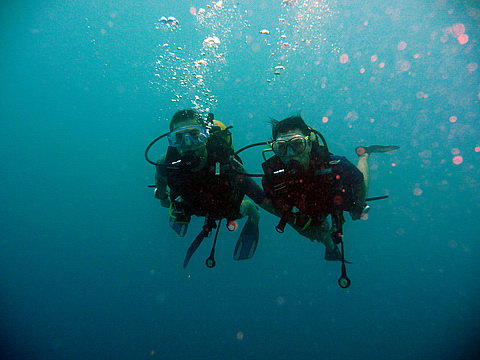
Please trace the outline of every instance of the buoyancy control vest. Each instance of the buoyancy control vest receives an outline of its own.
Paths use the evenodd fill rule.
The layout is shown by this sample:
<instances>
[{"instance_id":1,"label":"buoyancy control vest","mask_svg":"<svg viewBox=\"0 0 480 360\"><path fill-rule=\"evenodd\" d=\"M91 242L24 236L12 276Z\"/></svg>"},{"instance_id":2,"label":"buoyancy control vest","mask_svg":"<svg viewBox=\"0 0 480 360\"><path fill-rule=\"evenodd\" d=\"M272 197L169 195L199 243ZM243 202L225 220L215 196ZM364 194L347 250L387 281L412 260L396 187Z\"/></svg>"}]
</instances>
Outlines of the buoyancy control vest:
<instances>
[{"instance_id":1,"label":"buoyancy control vest","mask_svg":"<svg viewBox=\"0 0 480 360\"><path fill-rule=\"evenodd\" d=\"M286 166L278 156L273 156L262 164L265 175L262 182L266 196L272 200L274 207L282 213L283 225L287 222L292 222L303 228L313 225L317 225L329 215L348 211L352 207L353 191L352 187L347 184L339 168L340 160L334 158L332 154L326 151L314 142L311 153L309 168L306 170L299 166L292 165Z\"/></svg>"},{"instance_id":2,"label":"buoyancy control vest","mask_svg":"<svg viewBox=\"0 0 480 360\"><path fill-rule=\"evenodd\" d=\"M240 218L240 206L244 196L235 183L235 178L238 173L235 169L237 162L231 158L234 152L231 146L225 139L225 134L217 134L213 133L206 142L207 154L206 164L200 171L192 171L188 168L168 166L166 170L168 187L170 188L170 199L175 210L189 216L193 215L218 219L224 218L231 220ZM182 157L176 148L169 147L165 159L166 164L175 164Z\"/></svg>"}]
</instances>

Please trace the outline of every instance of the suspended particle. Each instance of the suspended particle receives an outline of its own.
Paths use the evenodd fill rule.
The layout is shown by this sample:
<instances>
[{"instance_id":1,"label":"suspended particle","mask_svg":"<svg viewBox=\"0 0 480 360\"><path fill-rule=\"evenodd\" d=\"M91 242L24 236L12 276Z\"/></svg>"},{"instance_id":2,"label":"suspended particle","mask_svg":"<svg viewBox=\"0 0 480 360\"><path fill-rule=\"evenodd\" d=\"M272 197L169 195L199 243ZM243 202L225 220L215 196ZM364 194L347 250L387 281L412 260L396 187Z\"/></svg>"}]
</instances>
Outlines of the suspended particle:
<instances>
[{"instance_id":1,"label":"suspended particle","mask_svg":"<svg viewBox=\"0 0 480 360\"><path fill-rule=\"evenodd\" d=\"M463 161L463 157L459 155L452 157L452 162L456 165L460 165Z\"/></svg>"},{"instance_id":2,"label":"suspended particle","mask_svg":"<svg viewBox=\"0 0 480 360\"><path fill-rule=\"evenodd\" d=\"M278 66L275 66L274 70L274 74L276 75L280 75L285 69L285 67L281 65L276 65Z\"/></svg>"},{"instance_id":3,"label":"suspended particle","mask_svg":"<svg viewBox=\"0 0 480 360\"><path fill-rule=\"evenodd\" d=\"M213 47L217 47L219 46L221 42L219 38L215 36L211 37L207 37L203 42L204 47L213 48Z\"/></svg>"},{"instance_id":4,"label":"suspended particle","mask_svg":"<svg viewBox=\"0 0 480 360\"><path fill-rule=\"evenodd\" d=\"M462 45L466 44L469 40L469 36L466 34L462 34L457 37L457 41Z\"/></svg>"},{"instance_id":5,"label":"suspended particle","mask_svg":"<svg viewBox=\"0 0 480 360\"><path fill-rule=\"evenodd\" d=\"M349 58L347 54L342 54L340 57L339 62L342 64L344 64L348 62L349 60Z\"/></svg>"},{"instance_id":6,"label":"suspended particle","mask_svg":"<svg viewBox=\"0 0 480 360\"><path fill-rule=\"evenodd\" d=\"M413 190L413 194L416 196L419 196L423 194L423 190L421 188L417 187Z\"/></svg>"}]
</instances>

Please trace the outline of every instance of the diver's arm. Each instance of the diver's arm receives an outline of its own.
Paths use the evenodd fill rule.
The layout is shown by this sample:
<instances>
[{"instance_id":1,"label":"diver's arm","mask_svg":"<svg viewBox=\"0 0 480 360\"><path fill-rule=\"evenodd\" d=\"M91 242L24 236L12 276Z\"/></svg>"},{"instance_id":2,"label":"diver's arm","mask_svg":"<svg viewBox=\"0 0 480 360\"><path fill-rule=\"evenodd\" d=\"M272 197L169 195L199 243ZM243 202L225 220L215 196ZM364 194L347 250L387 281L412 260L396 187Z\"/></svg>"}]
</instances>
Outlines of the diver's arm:
<instances>
[{"instance_id":1,"label":"diver's arm","mask_svg":"<svg viewBox=\"0 0 480 360\"><path fill-rule=\"evenodd\" d=\"M363 175L364 181L364 201L366 197L368 192L369 178L369 167L368 162L369 154L365 153L367 154L360 155L358 159L357 167Z\"/></svg>"},{"instance_id":2,"label":"diver's arm","mask_svg":"<svg viewBox=\"0 0 480 360\"><path fill-rule=\"evenodd\" d=\"M273 205L271 200L266 197L265 197L262 202L258 204L261 208L275 216L281 217L281 213L275 209L275 208Z\"/></svg>"},{"instance_id":3,"label":"diver's arm","mask_svg":"<svg viewBox=\"0 0 480 360\"><path fill-rule=\"evenodd\" d=\"M167 189L167 183L168 185L165 168L164 166L156 166L155 181L156 186L155 197L160 200L161 205L164 207L170 207L170 201ZM164 164L164 159L158 161L159 164Z\"/></svg>"},{"instance_id":4,"label":"diver's arm","mask_svg":"<svg viewBox=\"0 0 480 360\"><path fill-rule=\"evenodd\" d=\"M238 173L238 180L242 185L245 194L255 202L259 206L266 211L276 216L282 216L278 211L276 211L270 199L266 195L262 189L250 176L242 175L245 172L242 166L239 165L237 169Z\"/></svg>"},{"instance_id":5,"label":"diver's arm","mask_svg":"<svg viewBox=\"0 0 480 360\"><path fill-rule=\"evenodd\" d=\"M352 190L352 207L349 211L351 216L354 221L360 219L362 213L366 205L365 200L367 195L368 187L367 189L368 179L368 172L366 173L367 177L366 179L362 167L358 168L345 158L343 158L340 164L343 170L343 175L346 181L346 185Z\"/></svg>"},{"instance_id":6,"label":"diver's arm","mask_svg":"<svg viewBox=\"0 0 480 360\"><path fill-rule=\"evenodd\" d=\"M353 190L354 206L350 214L353 220L357 220L360 219L362 213L365 207L365 202L367 190L365 183L366 182L361 182L361 183L354 185L353 186Z\"/></svg>"},{"instance_id":7,"label":"diver's arm","mask_svg":"<svg viewBox=\"0 0 480 360\"><path fill-rule=\"evenodd\" d=\"M164 207L169 207L170 205L170 199L167 190L167 182L165 178L156 176L156 188L155 197L160 200L161 205Z\"/></svg>"}]
</instances>

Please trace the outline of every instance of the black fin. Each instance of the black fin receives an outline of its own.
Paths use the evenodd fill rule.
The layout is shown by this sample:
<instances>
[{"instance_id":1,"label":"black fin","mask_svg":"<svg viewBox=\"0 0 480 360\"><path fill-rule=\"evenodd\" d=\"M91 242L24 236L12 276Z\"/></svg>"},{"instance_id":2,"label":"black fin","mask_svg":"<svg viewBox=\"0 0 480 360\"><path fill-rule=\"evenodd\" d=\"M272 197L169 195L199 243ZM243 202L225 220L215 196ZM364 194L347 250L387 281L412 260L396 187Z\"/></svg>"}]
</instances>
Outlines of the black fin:
<instances>
[{"instance_id":1,"label":"black fin","mask_svg":"<svg viewBox=\"0 0 480 360\"><path fill-rule=\"evenodd\" d=\"M234 255L234 260L243 260L251 258L254 254L258 244L259 236L259 227L258 223L255 223L249 218L245 224L240 235L235 248Z\"/></svg>"},{"instance_id":2,"label":"black fin","mask_svg":"<svg viewBox=\"0 0 480 360\"><path fill-rule=\"evenodd\" d=\"M204 238L208 236L208 232L204 230L202 230L197 236L188 249L184 260L183 267L186 268L191 258L201 244L203 242Z\"/></svg>"}]
</instances>

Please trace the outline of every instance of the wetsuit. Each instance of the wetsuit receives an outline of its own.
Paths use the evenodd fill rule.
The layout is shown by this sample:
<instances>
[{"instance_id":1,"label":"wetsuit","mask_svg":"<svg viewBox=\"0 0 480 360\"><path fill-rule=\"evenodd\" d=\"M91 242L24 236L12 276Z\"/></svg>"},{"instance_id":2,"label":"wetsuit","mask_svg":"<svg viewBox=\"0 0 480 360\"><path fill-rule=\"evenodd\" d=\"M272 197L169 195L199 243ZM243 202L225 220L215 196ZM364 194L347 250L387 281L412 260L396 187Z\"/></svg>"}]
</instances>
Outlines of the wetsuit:
<instances>
[{"instance_id":1,"label":"wetsuit","mask_svg":"<svg viewBox=\"0 0 480 360\"><path fill-rule=\"evenodd\" d=\"M262 183L267 198L271 200L276 210L281 214L283 226L287 223L294 225L298 229L305 230L310 227L322 225L328 215L335 213L340 214L344 211L356 212L363 208L362 200L359 196L364 185L364 179L361 171L344 157L323 152L319 146L315 145L311 150L309 168L305 170L300 167L284 165L278 156L274 156L262 164L265 175Z\"/></svg>"},{"instance_id":2,"label":"wetsuit","mask_svg":"<svg viewBox=\"0 0 480 360\"><path fill-rule=\"evenodd\" d=\"M200 171L193 171L186 169L173 169L163 166L156 166L156 180L157 186L160 182L167 183L170 190L170 200L177 211L185 214L188 218L193 215L204 217L208 216L215 219L225 218L231 220L241 218L240 207L245 194L257 204L261 204L265 198L264 191L249 177L241 174L245 172L242 165L236 160L223 161L219 168L220 172L217 175L216 162L218 158L209 152L206 165ZM165 160L161 160L158 164L165 164Z\"/></svg>"}]
</instances>

